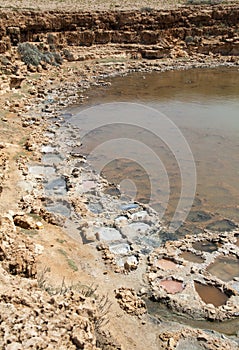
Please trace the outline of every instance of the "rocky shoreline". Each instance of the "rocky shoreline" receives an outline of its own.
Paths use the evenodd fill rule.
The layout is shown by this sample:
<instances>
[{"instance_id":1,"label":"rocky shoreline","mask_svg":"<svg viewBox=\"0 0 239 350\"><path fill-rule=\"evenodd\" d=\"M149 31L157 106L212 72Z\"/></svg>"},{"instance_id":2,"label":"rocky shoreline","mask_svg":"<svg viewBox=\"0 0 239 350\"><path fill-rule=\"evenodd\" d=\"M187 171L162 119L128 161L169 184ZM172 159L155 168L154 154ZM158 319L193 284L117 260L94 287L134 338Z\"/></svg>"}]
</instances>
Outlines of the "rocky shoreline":
<instances>
[{"instance_id":1,"label":"rocky shoreline","mask_svg":"<svg viewBox=\"0 0 239 350\"><path fill-rule=\"evenodd\" d=\"M206 232L196 236L188 236L183 240L163 242L162 237L166 228L150 207L119 196L113 185L97 175L79 151L80 140L79 131L66 125L67 115L66 107L75 103L83 103L87 98L87 91L91 86L107 84L107 77L134 72L145 72L202 67L238 66L238 56L207 55L203 53L179 54L181 47L174 46L175 57L152 60L132 59L132 51L128 53L110 45L90 48L71 48L77 59L64 61L61 66L46 70L24 65L17 57L16 49L5 55L10 62L6 69L12 70L17 64L21 72L16 75L7 75L2 79L1 102L4 112L1 122L16 127L17 131L24 133L24 140L19 140L21 153L12 161L17 167L15 180L18 185L18 192L14 199L1 208L1 248L3 252L1 262L1 291L3 316L7 306L11 303L12 315L8 321L5 316L1 327L3 349L52 348L47 345L50 337L53 348L57 344L63 349L79 348L92 349L98 348L107 349L126 348L139 349L143 336L133 337L135 328L150 334L144 340L144 348L157 349L172 349L194 345L199 349L236 349L238 345L238 334L231 339L219 333L211 333L169 322L162 322L159 327L146 312L146 307L141 297L154 299L163 303L174 310L200 319L213 320L238 319L239 311L238 277L226 282L206 270L220 256L232 256L239 259L238 230L236 225L231 232ZM88 300L83 292L67 291L52 301L45 292L40 291L36 279L38 269L38 282L41 268L46 261L51 262L53 271L57 262L53 253L56 246L58 251L75 273L70 275L66 270L58 272L58 281L66 275L73 281L82 279L90 285L93 281L99 284L99 293L105 296L108 292L113 311L108 311L109 325L97 330L97 303L91 295ZM39 326L35 332L27 332L30 323L17 314L17 305L25 305L39 315L44 304L46 319L63 307L65 313L56 324L49 324L46 331L40 327L43 319L39 316ZM220 306L203 302L195 287L195 282L214 287L227 297ZM11 167L9 154L14 147L6 139L1 145L1 156L2 182L9 185L8 171ZM193 248L194 243L206 240L216 245L215 250L208 252ZM185 251L201 258L201 263L191 262L181 256ZM68 329L58 325L76 313L78 317L70 320ZM81 255L77 256L67 247L80 245ZM94 56L85 56L84 61L77 60L82 51L88 54L94 50ZM8 198L7 186L3 186L2 199ZM17 325L14 337L10 335L13 325ZM43 343L39 343L42 332L46 332ZM50 279L56 279L57 272L49 274ZM124 332L126 324L130 328L122 336L119 331ZM25 297L18 297L26 287ZM12 284L6 297L6 286ZM38 303L38 298L43 298L42 305ZM93 257L84 256L86 251ZM109 327L111 336L105 331ZM63 250L61 240L67 249ZM52 239L51 246L46 242ZM16 235L22 242L16 241ZM80 311L75 310L77 304ZM88 308L88 302L93 304Z\"/></svg>"},{"instance_id":2,"label":"rocky shoreline","mask_svg":"<svg viewBox=\"0 0 239 350\"><path fill-rule=\"evenodd\" d=\"M23 200L23 208L29 212L38 214L51 223L64 226L64 221L68 233L81 244L85 243L97 248L100 252L108 267L116 273L128 274L132 271L139 271L137 278L144 290L143 294L167 304L171 308L183 314L187 313L195 318L204 318L210 320L221 320L238 316L238 292L235 288L236 281L231 285L205 273L205 269L219 253L206 256L207 265L197 265L184 261L177 257L184 251L190 249L190 243L200 240L204 241L209 236L211 241L222 240L225 245L232 244L227 250L223 249L219 250L221 255L233 254L238 257L238 247L234 244L239 231L234 230L232 234L224 234L208 232L197 236L188 236L188 243L184 241L170 242L154 250L160 243L160 236L165 230L162 223L158 222L156 213L145 205L134 203L129 200L125 202L115 196L105 194L112 186L107 181L92 173L92 169L85 159L78 153L72 154L72 150L78 147L80 142L78 132L70 129L64 130L64 111L59 113L52 102L45 113L45 119L50 114L54 122L47 123L45 140L41 149L43 153L44 164L30 165L27 172L25 167L25 180L28 184L33 182L38 189L40 180L40 193L36 194L35 198L31 195ZM198 295L191 281L189 284L187 275L191 276L192 282L196 280L224 291L226 295L230 295L230 301L218 308L211 304L205 304ZM174 280L181 281L189 287L181 293L177 294L158 287L156 280ZM154 263L162 258L172 262L173 268L168 269ZM147 277L149 285L145 284L142 273L148 265ZM38 202L39 196L44 198L44 205L51 211L46 211ZM147 263L147 255L141 251L149 253L153 251ZM137 314L137 306L132 312ZM135 285L131 286L127 284L127 288L136 287ZM191 300L186 299L185 295L189 295ZM55 184L55 188L50 186L51 182ZM173 253L174 248L177 253L176 257ZM126 303L127 297L121 297ZM30 147L37 148L33 143ZM44 189L42 194L42 180ZM144 291L147 285L148 292ZM185 64L183 68L189 68ZM57 179L60 181L57 186ZM64 215L59 215L60 211ZM72 140L76 140L75 144Z\"/></svg>"}]
</instances>

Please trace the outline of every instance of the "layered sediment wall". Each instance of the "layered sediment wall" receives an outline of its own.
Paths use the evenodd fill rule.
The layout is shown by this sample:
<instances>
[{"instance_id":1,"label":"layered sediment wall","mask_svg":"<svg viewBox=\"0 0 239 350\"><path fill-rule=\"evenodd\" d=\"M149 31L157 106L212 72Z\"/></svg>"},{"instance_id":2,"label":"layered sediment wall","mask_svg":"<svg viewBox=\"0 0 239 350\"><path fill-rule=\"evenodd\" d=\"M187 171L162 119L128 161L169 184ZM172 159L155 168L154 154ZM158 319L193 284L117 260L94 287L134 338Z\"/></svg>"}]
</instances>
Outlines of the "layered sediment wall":
<instances>
[{"instance_id":1,"label":"layered sediment wall","mask_svg":"<svg viewBox=\"0 0 239 350\"><path fill-rule=\"evenodd\" d=\"M107 44L124 44L137 46L140 53L146 58L160 58L168 55L178 39L184 41L187 52L197 52L206 54L210 52L225 55L239 55L239 6L191 6L173 10L133 11L77 12L73 13L55 12L36 12L32 11L12 12L4 11L0 13L0 54L21 42L41 42L45 40L59 48L66 46L87 46Z\"/></svg>"}]
</instances>

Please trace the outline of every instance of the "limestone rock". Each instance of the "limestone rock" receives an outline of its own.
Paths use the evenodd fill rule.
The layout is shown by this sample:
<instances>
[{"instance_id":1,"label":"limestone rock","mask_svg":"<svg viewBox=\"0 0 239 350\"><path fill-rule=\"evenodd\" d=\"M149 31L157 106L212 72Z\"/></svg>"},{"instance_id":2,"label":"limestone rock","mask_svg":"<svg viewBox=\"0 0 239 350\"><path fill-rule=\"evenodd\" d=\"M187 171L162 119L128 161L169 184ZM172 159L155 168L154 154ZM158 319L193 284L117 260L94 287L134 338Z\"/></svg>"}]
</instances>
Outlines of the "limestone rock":
<instances>
[{"instance_id":1,"label":"limestone rock","mask_svg":"<svg viewBox=\"0 0 239 350\"><path fill-rule=\"evenodd\" d=\"M147 312L146 307L146 306L144 301L139 297L137 295L134 289L126 288L121 288L115 290L115 296L121 308L127 312L127 313L139 316Z\"/></svg>"},{"instance_id":2,"label":"limestone rock","mask_svg":"<svg viewBox=\"0 0 239 350\"><path fill-rule=\"evenodd\" d=\"M25 78L24 77L12 76L11 75L10 82L10 89L17 89L21 87L22 82Z\"/></svg>"},{"instance_id":3,"label":"limestone rock","mask_svg":"<svg viewBox=\"0 0 239 350\"><path fill-rule=\"evenodd\" d=\"M119 231L113 228L107 227L101 227L96 230L96 238L100 241L113 241L122 239L122 237Z\"/></svg>"},{"instance_id":4,"label":"limestone rock","mask_svg":"<svg viewBox=\"0 0 239 350\"><path fill-rule=\"evenodd\" d=\"M17 215L15 216L14 217L14 223L15 225L20 227L24 229L36 229L37 227L35 220L30 216L26 215Z\"/></svg>"}]
</instances>

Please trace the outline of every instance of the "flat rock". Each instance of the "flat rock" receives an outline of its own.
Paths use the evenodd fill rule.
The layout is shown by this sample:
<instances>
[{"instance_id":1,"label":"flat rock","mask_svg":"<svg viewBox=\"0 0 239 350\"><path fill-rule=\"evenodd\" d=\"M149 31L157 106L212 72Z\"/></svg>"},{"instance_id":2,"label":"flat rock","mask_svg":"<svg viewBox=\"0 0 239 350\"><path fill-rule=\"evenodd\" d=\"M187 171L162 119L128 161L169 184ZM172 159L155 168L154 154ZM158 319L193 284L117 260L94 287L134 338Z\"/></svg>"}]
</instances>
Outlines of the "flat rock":
<instances>
[{"instance_id":1,"label":"flat rock","mask_svg":"<svg viewBox=\"0 0 239 350\"><path fill-rule=\"evenodd\" d=\"M115 221L115 225L119 227L121 227L127 225L128 221L127 217L125 216L121 216L117 217L114 221Z\"/></svg>"},{"instance_id":2,"label":"flat rock","mask_svg":"<svg viewBox=\"0 0 239 350\"><path fill-rule=\"evenodd\" d=\"M57 150L55 148L49 145L45 145L47 146L42 146L41 152L44 153L53 153Z\"/></svg>"},{"instance_id":3,"label":"flat rock","mask_svg":"<svg viewBox=\"0 0 239 350\"><path fill-rule=\"evenodd\" d=\"M127 210L135 209L139 207L139 205L135 203L131 203L123 205L119 208L122 210L129 211Z\"/></svg>"},{"instance_id":4,"label":"flat rock","mask_svg":"<svg viewBox=\"0 0 239 350\"><path fill-rule=\"evenodd\" d=\"M148 212L144 210L145 211L140 211L132 214L131 217L132 220L136 221L140 220L141 221L149 221L150 219Z\"/></svg>"},{"instance_id":5,"label":"flat rock","mask_svg":"<svg viewBox=\"0 0 239 350\"><path fill-rule=\"evenodd\" d=\"M204 349L196 340L192 339L181 339L178 343L176 347L176 350L202 350Z\"/></svg>"},{"instance_id":6,"label":"flat rock","mask_svg":"<svg viewBox=\"0 0 239 350\"><path fill-rule=\"evenodd\" d=\"M55 168L50 166L34 165L28 167L29 173L33 175L49 176L55 174Z\"/></svg>"},{"instance_id":7,"label":"flat rock","mask_svg":"<svg viewBox=\"0 0 239 350\"><path fill-rule=\"evenodd\" d=\"M150 229L150 227L149 225L142 222L135 222L137 223L132 223L128 225L123 227L121 230L123 235L124 235L127 237L131 238L138 237L136 236L143 234L141 235L147 234Z\"/></svg>"},{"instance_id":8,"label":"flat rock","mask_svg":"<svg viewBox=\"0 0 239 350\"><path fill-rule=\"evenodd\" d=\"M129 253L130 249L130 248L129 244L125 243L119 243L117 244L113 244L109 246L109 248L110 252L111 252L117 255L124 255Z\"/></svg>"},{"instance_id":9,"label":"flat rock","mask_svg":"<svg viewBox=\"0 0 239 350\"><path fill-rule=\"evenodd\" d=\"M100 241L113 241L122 239L122 237L119 231L113 228L107 227L101 227L97 229L95 234L97 239Z\"/></svg>"}]
</instances>

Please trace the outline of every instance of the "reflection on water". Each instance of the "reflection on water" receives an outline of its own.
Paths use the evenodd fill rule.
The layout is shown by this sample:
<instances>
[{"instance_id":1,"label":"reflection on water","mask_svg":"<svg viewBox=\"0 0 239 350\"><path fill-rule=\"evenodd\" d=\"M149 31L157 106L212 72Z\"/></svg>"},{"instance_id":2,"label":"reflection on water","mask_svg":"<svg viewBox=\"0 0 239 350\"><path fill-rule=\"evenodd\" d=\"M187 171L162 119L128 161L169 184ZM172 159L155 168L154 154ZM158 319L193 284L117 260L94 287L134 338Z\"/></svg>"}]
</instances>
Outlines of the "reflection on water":
<instances>
[{"instance_id":1,"label":"reflection on water","mask_svg":"<svg viewBox=\"0 0 239 350\"><path fill-rule=\"evenodd\" d=\"M212 304L217 307L223 305L227 302L228 298L227 295L214 286L209 285L205 285L198 282L194 282L195 288L195 289L203 301L207 304Z\"/></svg>"},{"instance_id":2,"label":"reflection on water","mask_svg":"<svg viewBox=\"0 0 239 350\"><path fill-rule=\"evenodd\" d=\"M186 315L181 315L177 313L173 310L169 310L167 306L163 304L158 302L154 302L146 298L145 300L149 314L154 316L158 319L165 321L172 321L181 323L186 324L192 327L210 330L210 329L229 335L236 335L238 331L238 319L226 320L222 322L220 321L216 321L212 322L204 320L199 320L196 318L186 317Z\"/></svg>"},{"instance_id":3,"label":"reflection on water","mask_svg":"<svg viewBox=\"0 0 239 350\"><path fill-rule=\"evenodd\" d=\"M197 191L192 210L188 218L188 228L182 227L182 234L193 233L202 225L211 229L231 229L233 225L229 220L220 221L220 215L239 222L239 183L238 179L239 169L238 155L239 147L239 118L238 114L239 104L239 71L235 69L224 69L178 71L159 73L141 74L137 73L122 77L111 78L111 87L98 87L91 90L88 102L88 106L112 102L135 102L150 106L162 112L176 124L187 140L194 156L197 172ZM134 135L134 139L143 143L159 157L165 169L158 168L158 163L151 162L146 153L142 155L146 168L152 170L152 174L157 174L157 178L151 180L159 185L153 196L154 207L159 211L166 212L165 219L169 221L176 209L181 192L181 181L180 170L175 156L163 141L148 131L135 127L118 125L105 126L99 130L94 130L88 138L84 139L80 152L87 155L95 148L109 139L130 138ZM114 156L114 149L108 149L109 154L102 153L101 157L107 165L102 169L102 173L112 184L109 190L109 194L119 196L118 189L114 185L128 179L133 181L135 186L126 188L128 193L135 197L138 201L149 203L151 185L148 174L142 165L131 160L135 158L135 149L127 149L127 157L125 157L125 144L117 143L118 150L122 157L113 160L109 155L111 151ZM226 304L228 296L215 287L195 282L195 289L205 303L211 303L217 306ZM188 323L193 326L216 329L227 334L235 334L238 328L238 321L234 320L222 323L211 323L189 319ZM197 250L212 253L218 250L219 245L208 240L201 242L196 242L192 247ZM148 312L171 319L172 315L166 308L163 312L161 303L153 304ZM201 263L205 260L191 252L185 252L180 256L189 261ZM175 263L160 259L161 269L176 269ZM161 282L165 288L174 288L173 282L179 283L176 287L182 288L182 284L178 281L168 281ZM87 130L88 118L82 118L79 123L82 130ZM177 232L172 235L165 231L165 240L178 238ZM76 113L87 106L77 107L71 111ZM181 320L180 316L175 315L175 321ZM166 182L164 170L169 178ZM97 118L102 118L100 111ZM168 192L168 181L171 186Z\"/></svg>"},{"instance_id":4,"label":"reflection on water","mask_svg":"<svg viewBox=\"0 0 239 350\"><path fill-rule=\"evenodd\" d=\"M224 281L229 281L233 279L235 277L239 277L239 259L235 256L230 255L228 256L220 256L216 258L216 260L206 269L213 275L214 275Z\"/></svg>"},{"instance_id":5,"label":"reflection on water","mask_svg":"<svg viewBox=\"0 0 239 350\"><path fill-rule=\"evenodd\" d=\"M218 250L218 244L215 243L207 240L203 240L205 241L197 241L192 244L192 247L196 250L202 251L206 252L211 253Z\"/></svg>"},{"instance_id":6,"label":"reflection on water","mask_svg":"<svg viewBox=\"0 0 239 350\"><path fill-rule=\"evenodd\" d=\"M136 102L148 105L159 110L172 120L180 129L188 141L194 156L197 170L197 200L194 206L197 211L204 210L225 216L232 220L239 221L239 209L238 205L239 189L239 183L238 179L239 169L238 155L239 149L239 117L238 113L239 107L239 69L221 68L219 69L203 69L144 74L140 73L135 73L125 77L111 78L111 87L99 87L92 90L89 97L89 105L93 105L111 102ZM167 172L170 188L170 200L167 204L168 191L164 176L158 171L158 177L162 176L162 181L153 197L154 207L159 210L166 210L166 219L174 212L180 196L181 186L180 170L173 154L164 143L145 130L135 130L138 138L159 156ZM124 150L122 145L122 159L111 160L103 170L103 174L113 183L119 183L124 179L131 179L137 188L136 199L147 203L149 199L150 187L147 175L142 167L129 159L131 157L124 158ZM127 131L118 125L107 127L102 131L93 133L90 138L90 144L84 144L83 148L91 147L104 141L110 133L111 138L116 138L120 135L127 138ZM154 173L158 164L148 164ZM210 216L199 217L199 221L206 221ZM82 120L82 129L87 124L87 120ZM132 130L128 130L130 137L132 137ZM147 154L144 161L147 162Z\"/></svg>"},{"instance_id":7,"label":"reflection on water","mask_svg":"<svg viewBox=\"0 0 239 350\"><path fill-rule=\"evenodd\" d=\"M204 261L204 259L202 257L195 254L189 251L184 251L181 255L180 253L180 257L184 259L185 260L196 263L203 263Z\"/></svg>"}]
</instances>

